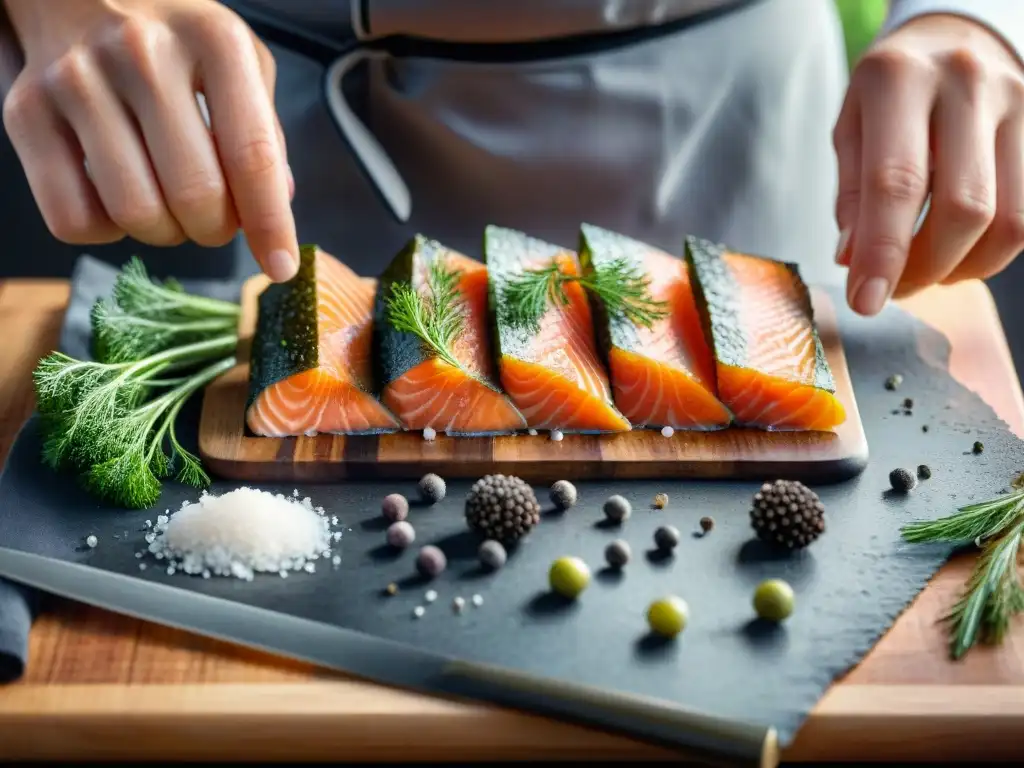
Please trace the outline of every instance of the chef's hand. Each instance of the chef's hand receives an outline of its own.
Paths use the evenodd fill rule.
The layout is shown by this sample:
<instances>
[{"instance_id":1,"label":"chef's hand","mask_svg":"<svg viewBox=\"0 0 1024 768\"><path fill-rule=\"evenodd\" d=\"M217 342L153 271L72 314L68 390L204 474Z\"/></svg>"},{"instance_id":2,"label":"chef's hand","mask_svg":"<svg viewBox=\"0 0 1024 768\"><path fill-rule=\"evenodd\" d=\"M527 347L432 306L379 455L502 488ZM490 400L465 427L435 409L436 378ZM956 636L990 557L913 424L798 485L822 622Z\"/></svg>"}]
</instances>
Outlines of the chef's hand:
<instances>
[{"instance_id":1,"label":"chef's hand","mask_svg":"<svg viewBox=\"0 0 1024 768\"><path fill-rule=\"evenodd\" d=\"M841 233L837 261L848 268L847 297L852 309L864 315L876 315L890 297L908 295L931 284L988 277L1002 271L1024 248L1024 68L998 37L977 23L950 15L930 15L913 20L876 43L857 65L833 136L840 170L836 214ZM929 193L929 211L916 237L913 229Z\"/></svg>"},{"instance_id":2,"label":"chef's hand","mask_svg":"<svg viewBox=\"0 0 1024 768\"><path fill-rule=\"evenodd\" d=\"M207 247L229 243L241 225L254 255L266 273L275 280L289 279L297 271L298 245L290 203L294 188L273 100L275 67L271 53L238 16L214 0L3 0L24 55L24 66L3 101L3 122L23 166L36 201L50 231L62 241L78 244L109 243L128 235L151 245L172 246L189 239ZM207 128L195 93L204 93L210 121Z\"/></svg>"}]
</instances>

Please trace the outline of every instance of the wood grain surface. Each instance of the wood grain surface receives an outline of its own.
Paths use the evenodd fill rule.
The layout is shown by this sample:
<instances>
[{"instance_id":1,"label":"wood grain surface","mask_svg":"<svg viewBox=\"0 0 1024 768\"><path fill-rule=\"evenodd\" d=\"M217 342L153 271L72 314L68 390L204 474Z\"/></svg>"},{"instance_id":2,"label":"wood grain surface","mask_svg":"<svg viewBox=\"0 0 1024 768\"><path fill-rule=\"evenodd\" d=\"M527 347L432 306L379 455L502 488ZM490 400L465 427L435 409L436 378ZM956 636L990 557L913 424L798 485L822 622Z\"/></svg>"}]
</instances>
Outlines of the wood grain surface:
<instances>
[{"instance_id":1,"label":"wood grain surface","mask_svg":"<svg viewBox=\"0 0 1024 768\"><path fill-rule=\"evenodd\" d=\"M561 443L550 440L548 434L495 437L449 437L442 434L427 442L418 431L379 436L318 435L283 438L256 437L246 432L244 417L248 391L250 344L256 325L258 295L269 283L263 275L251 278L243 288L238 365L206 388L200 425L199 452L209 469L221 477L242 481L328 481L354 477L417 479L429 471L448 477L475 478L490 473L514 474L527 480L547 484L559 479L613 478L618 479L713 478L762 479L779 477L817 483L840 482L862 472L868 457L868 448L830 298L822 291L812 291L819 334L836 383L836 394L846 410L847 419L833 431L777 432L734 428L713 432L678 431L668 439L656 430L634 430L626 433L603 435L565 435Z\"/></svg>"},{"instance_id":2,"label":"wood grain surface","mask_svg":"<svg viewBox=\"0 0 1024 768\"><path fill-rule=\"evenodd\" d=\"M76 604L59 603L33 628L29 669L22 681L0 689L0 759L71 759L410 760L563 759L672 759L669 753L627 739L494 707L444 701L391 689ZM1024 759L1024 627L1018 626L1000 648L977 647L962 663L948 662L944 632L937 622L954 599L970 567L970 558L959 558L943 569L865 659L825 694L783 759L800 761ZM1019 435L1024 435L1024 402L992 299L982 284L973 282L926 292L903 305L951 338L953 375L984 398ZM0 283L0 326L7 332L0 354L0 456L5 458L15 434L32 409L29 373L36 360L55 345L68 290L64 283L20 282Z\"/></svg>"}]
</instances>

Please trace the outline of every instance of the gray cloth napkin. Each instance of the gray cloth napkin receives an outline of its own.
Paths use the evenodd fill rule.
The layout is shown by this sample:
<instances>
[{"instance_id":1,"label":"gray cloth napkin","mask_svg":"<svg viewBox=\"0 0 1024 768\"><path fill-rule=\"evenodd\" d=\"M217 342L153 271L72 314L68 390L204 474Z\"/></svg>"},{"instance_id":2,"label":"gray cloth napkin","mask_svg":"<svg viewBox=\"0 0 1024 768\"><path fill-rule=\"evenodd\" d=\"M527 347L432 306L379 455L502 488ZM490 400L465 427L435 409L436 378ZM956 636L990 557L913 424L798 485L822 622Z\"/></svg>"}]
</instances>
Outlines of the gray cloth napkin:
<instances>
[{"instance_id":1,"label":"gray cloth napkin","mask_svg":"<svg viewBox=\"0 0 1024 768\"><path fill-rule=\"evenodd\" d=\"M72 276L72 290L60 337L60 349L73 357L86 358L90 357L90 309L97 299L109 295L118 272L118 268L84 254L77 261ZM21 585L0 578L0 683L11 682L21 677L27 664L29 632L33 621L42 606L42 596ZM228 300L237 300L239 292L239 280L188 280L182 279L182 285L190 292ZM47 552L52 547L43 545L36 551ZM39 535L48 535L44 529Z\"/></svg>"}]
</instances>

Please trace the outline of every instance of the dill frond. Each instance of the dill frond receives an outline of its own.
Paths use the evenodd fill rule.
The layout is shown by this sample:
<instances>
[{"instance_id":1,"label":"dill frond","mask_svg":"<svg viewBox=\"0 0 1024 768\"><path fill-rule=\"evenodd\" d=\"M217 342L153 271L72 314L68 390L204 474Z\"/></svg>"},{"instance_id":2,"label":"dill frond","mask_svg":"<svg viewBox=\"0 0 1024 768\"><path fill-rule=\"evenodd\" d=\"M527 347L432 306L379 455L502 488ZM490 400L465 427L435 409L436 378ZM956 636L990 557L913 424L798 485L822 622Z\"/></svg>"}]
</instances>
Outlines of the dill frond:
<instances>
[{"instance_id":1,"label":"dill frond","mask_svg":"<svg viewBox=\"0 0 1024 768\"><path fill-rule=\"evenodd\" d=\"M502 299L507 310L509 323L536 331L547 308L556 304L567 305L570 299L563 288L566 284L575 282L593 294L603 305L610 319L614 321L624 320L636 325L648 328L668 314L668 303L650 298L650 278L624 258L618 258L586 275L574 275L563 273L557 261L539 269L527 270L509 280L501 289Z\"/></svg>"},{"instance_id":2,"label":"dill frond","mask_svg":"<svg viewBox=\"0 0 1024 768\"><path fill-rule=\"evenodd\" d=\"M453 344L463 329L465 317L458 289L461 272L448 268L443 259L438 258L432 261L428 270L426 291L417 291L409 282L397 282L392 285L387 301L387 321L398 331L416 335L430 353L454 367L462 368L461 364L454 355Z\"/></svg>"},{"instance_id":3,"label":"dill frond","mask_svg":"<svg viewBox=\"0 0 1024 768\"><path fill-rule=\"evenodd\" d=\"M120 309L138 317L162 320L224 317L237 319L241 308L235 303L193 295L185 292L178 281L158 281L150 277L141 259L133 257L119 272L113 291L113 300Z\"/></svg>"}]
</instances>

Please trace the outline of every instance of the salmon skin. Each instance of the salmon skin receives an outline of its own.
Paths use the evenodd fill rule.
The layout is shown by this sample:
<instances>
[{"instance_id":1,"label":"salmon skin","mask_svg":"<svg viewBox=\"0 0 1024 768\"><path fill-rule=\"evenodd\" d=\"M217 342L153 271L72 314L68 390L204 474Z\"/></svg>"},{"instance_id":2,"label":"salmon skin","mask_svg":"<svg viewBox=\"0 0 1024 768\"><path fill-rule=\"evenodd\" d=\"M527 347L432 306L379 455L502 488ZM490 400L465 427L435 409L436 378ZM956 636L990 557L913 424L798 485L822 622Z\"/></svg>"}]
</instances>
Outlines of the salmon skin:
<instances>
[{"instance_id":1,"label":"salmon skin","mask_svg":"<svg viewBox=\"0 0 1024 768\"><path fill-rule=\"evenodd\" d=\"M268 286L259 296L257 325L252 344L249 399L245 423L255 435L273 437L312 435L319 433L356 434L378 434L398 431L399 421L372 395L372 370L370 352L372 337L372 313L376 280L360 277L337 259L313 245L300 248L300 268L293 280Z\"/></svg>"},{"instance_id":2,"label":"salmon skin","mask_svg":"<svg viewBox=\"0 0 1024 768\"><path fill-rule=\"evenodd\" d=\"M541 270L556 267L563 275L580 275L580 267L576 252L531 237L519 231L489 225L485 232L485 260L490 274L491 294L501 383L511 399L525 417L529 428L585 433L627 432L632 426L613 404L609 381L599 356L595 339L591 309L585 290L576 281L562 284L566 303L549 300L535 325L523 324L506 296L509 281L520 279L528 270Z\"/></svg>"},{"instance_id":3,"label":"salmon skin","mask_svg":"<svg viewBox=\"0 0 1024 768\"><path fill-rule=\"evenodd\" d=\"M726 247L695 237L686 238L686 257L694 277L697 301L715 358L719 397L733 413L738 424L769 430L828 431L845 421L845 411L835 394L835 384L816 328L809 292L794 264L729 251Z\"/></svg>"},{"instance_id":4,"label":"salmon skin","mask_svg":"<svg viewBox=\"0 0 1024 768\"><path fill-rule=\"evenodd\" d=\"M431 240L417 234L394 259L380 278L374 312L374 357L381 401L395 414L406 430L432 429L454 435L487 435L510 434L526 427L525 419L497 386L488 323L488 279L486 266ZM426 332L427 339L395 322L394 306L404 307L403 317ZM403 293L405 300L396 304L395 297Z\"/></svg>"},{"instance_id":5,"label":"salmon skin","mask_svg":"<svg viewBox=\"0 0 1024 768\"><path fill-rule=\"evenodd\" d=\"M685 261L637 240L588 224L582 224L580 234L580 261L585 274L593 274L603 269L626 269L647 279L647 296L651 301L660 303L659 316L642 322L609 309L595 292L590 293L595 316L597 339L606 358L615 402L620 412L635 426L696 430L715 430L729 427L733 414L718 400L714 358L704 333Z\"/></svg>"}]
</instances>

